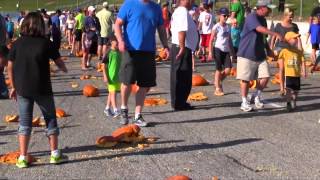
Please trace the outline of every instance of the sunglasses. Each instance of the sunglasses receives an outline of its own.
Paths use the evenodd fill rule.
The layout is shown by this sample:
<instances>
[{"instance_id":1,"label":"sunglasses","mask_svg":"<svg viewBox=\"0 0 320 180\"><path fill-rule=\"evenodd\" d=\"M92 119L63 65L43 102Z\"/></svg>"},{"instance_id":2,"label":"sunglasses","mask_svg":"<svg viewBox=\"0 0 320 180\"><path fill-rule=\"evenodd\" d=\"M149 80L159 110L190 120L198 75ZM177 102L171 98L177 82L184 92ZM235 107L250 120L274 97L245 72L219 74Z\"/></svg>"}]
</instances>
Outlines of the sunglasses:
<instances>
[{"instance_id":1,"label":"sunglasses","mask_svg":"<svg viewBox=\"0 0 320 180\"><path fill-rule=\"evenodd\" d=\"M221 17L222 16L226 18L230 16L228 15L224 15L222 13Z\"/></svg>"}]
</instances>

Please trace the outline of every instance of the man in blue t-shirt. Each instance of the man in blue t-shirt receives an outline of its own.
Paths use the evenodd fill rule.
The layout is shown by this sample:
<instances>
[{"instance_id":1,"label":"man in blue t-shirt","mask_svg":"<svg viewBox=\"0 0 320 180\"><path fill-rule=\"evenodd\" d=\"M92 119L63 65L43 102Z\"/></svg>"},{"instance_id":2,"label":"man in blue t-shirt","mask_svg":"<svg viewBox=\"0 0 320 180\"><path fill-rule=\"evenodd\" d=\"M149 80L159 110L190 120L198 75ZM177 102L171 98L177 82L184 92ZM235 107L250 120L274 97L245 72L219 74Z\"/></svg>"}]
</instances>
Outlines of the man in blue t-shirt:
<instances>
[{"instance_id":1,"label":"man in blue t-shirt","mask_svg":"<svg viewBox=\"0 0 320 180\"><path fill-rule=\"evenodd\" d=\"M252 13L247 16L244 25L242 33L237 56L238 56L237 65L237 79L241 80L240 86L242 99L241 110L248 112L253 109L247 99L249 81L253 80L257 80L257 90L251 99L254 100L255 106L259 109L263 108L264 104L260 100L262 90L266 87L268 80L270 76L269 67L266 60L267 56L266 52L270 56L274 56L267 42L266 35L276 36L281 42L282 38L280 34L271 31L267 29L267 23L265 17L269 14L271 10L268 6L270 5L268 0L258 0L257 5L256 4L257 9L255 13Z\"/></svg>"},{"instance_id":2,"label":"man in blue t-shirt","mask_svg":"<svg viewBox=\"0 0 320 180\"><path fill-rule=\"evenodd\" d=\"M52 27L52 38L54 46L54 48L58 50L60 49L61 39L60 22L59 16L61 15L61 10L57 10L54 16L51 17Z\"/></svg>"},{"instance_id":3,"label":"man in blue t-shirt","mask_svg":"<svg viewBox=\"0 0 320 180\"><path fill-rule=\"evenodd\" d=\"M147 126L147 124L142 117L141 113L147 91L152 87L156 85L156 77L155 58L156 42L155 33L158 29L160 39L166 51L167 55L169 54L166 32L163 26L163 22L161 8L158 4L150 0L126 0L120 9L115 24L115 34L119 44L119 49L122 53L122 64L120 69L121 93L122 97L121 106L121 124L128 124L128 108L127 106L131 88L131 84L138 84L139 89L136 95L136 103L134 123L139 126Z\"/></svg>"}]
</instances>

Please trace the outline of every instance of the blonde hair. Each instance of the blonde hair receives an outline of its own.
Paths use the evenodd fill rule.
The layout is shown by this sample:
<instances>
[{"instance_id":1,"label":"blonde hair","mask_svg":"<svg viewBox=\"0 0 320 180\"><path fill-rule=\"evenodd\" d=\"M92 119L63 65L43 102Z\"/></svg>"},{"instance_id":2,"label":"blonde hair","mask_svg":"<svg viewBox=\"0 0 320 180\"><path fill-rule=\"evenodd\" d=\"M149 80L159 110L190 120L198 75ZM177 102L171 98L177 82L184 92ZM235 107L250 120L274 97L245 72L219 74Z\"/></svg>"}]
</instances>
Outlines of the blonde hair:
<instances>
[{"instance_id":1,"label":"blonde hair","mask_svg":"<svg viewBox=\"0 0 320 180\"><path fill-rule=\"evenodd\" d=\"M284 12L284 16L293 15L294 15L294 10L290 8L285 8Z\"/></svg>"}]
</instances>

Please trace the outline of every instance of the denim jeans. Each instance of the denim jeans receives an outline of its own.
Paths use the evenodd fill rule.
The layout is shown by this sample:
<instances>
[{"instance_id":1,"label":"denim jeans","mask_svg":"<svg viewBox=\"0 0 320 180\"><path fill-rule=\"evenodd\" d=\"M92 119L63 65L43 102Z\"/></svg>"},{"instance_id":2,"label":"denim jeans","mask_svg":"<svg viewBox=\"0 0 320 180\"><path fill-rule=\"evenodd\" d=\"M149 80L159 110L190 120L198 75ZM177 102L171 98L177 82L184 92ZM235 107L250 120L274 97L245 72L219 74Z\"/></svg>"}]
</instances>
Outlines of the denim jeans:
<instances>
[{"instance_id":1,"label":"denim jeans","mask_svg":"<svg viewBox=\"0 0 320 180\"><path fill-rule=\"evenodd\" d=\"M53 134L59 135L59 129L57 123L55 107L53 96L46 96L26 97L20 96L18 95L17 99L18 103L19 113L20 116L19 121L19 125L18 134L21 135L31 136L33 112L34 102L36 102L40 109L44 117L46 124L46 136L55 135Z\"/></svg>"},{"instance_id":2,"label":"denim jeans","mask_svg":"<svg viewBox=\"0 0 320 180\"><path fill-rule=\"evenodd\" d=\"M3 98L8 98L8 94L9 94L5 81L5 78L3 73L4 69L3 67L0 67L0 99Z\"/></svg>"}]
</instances>

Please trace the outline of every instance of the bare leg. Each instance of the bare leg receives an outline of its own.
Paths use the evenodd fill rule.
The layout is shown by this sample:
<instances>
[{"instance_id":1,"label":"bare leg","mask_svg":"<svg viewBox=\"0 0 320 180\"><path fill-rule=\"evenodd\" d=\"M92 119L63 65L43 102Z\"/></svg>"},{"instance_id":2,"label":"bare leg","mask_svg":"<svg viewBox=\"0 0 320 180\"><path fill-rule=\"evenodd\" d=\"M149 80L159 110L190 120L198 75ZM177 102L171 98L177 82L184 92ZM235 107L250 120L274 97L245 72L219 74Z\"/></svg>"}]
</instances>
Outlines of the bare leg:
<instances>
[{"instance_id":1,"label":"bare leg","mask_svg":"<svg viewBox=\"0 0 320 180\"><path fill-rule=\"evenodd\" d=\"M215 81L214 79L215 87L216 91L219 90L221 91L222 87L221 86L221 71L217 70L215 72Z\"/></svg>"},{"instance_id":2,"label":"bare leg","mask_svg":"<svg viewBox=\"0 0 320 180\"><path fill-rule=\"evenodd\" d=\"M126 85L122 83L121 86L121 107L127 107L128 105L128 100L130 96L131 90L131 85Z\"/></svg>"},{"instance_id":3,"label":"bare leg","mask_svg":"<svg viewBox=\"0 0 320 180\"><path fill-rule=\"evenodd\" d=\"M29 140L30 142L30 136L20 135L18 136L20 151L20 155L26 156L27 155Z\"/></svg>"},{"instance_id":4,"label":"bare leg","mask_svg":"<svg viewBox=\"0 0 320 180\"><path fill-rule=\"evenodd\" d=\"M145 97L147 93L147 92L150 88L143 87L139 87L139 89L136 95L136 103L135 114L141 114L143 108Z\"/></svg>"},{"instance_id":5,"label":"bare leg","mask_svg":"<svg viewBox=\"0 0 320 180\"><path fill-rule=\"evenodd\" d=\"M110 92L109 97L110 97L110 101L113 109L117 109L116 98L116 92Z\"/></svg>"},{"instance_id":6,"label":"bare leg","mask_svg":"<svg viewBox=\"0 0 320 180\"><path fill-rule=\"evenodd\" d=\"M257 90L263 91L263 90L267 85L269 78L262 78L258 80L257 81Z\"/></svg>"},{"instance_id":7,"label":"bare leg","mask_svg":"<svg viewBox=\"0 0 320 180\"><path fill-rule=\"evenodd\" d=\"M50 135L49 138L50 150L53 151L58 149L58 136L56 135Z\"/></svg>"},{"instance_id":8,"label":"bare leg","mask_svg":"<svg viewBox=\"0 0 320 180\"><path fill-rule=\"evenodd\" d=\"M249 89L248 83L250 82L242 80L241 79L240 84L241 96L247 98L248 92L248 87Z\"/></svg>"}]
</instances>

